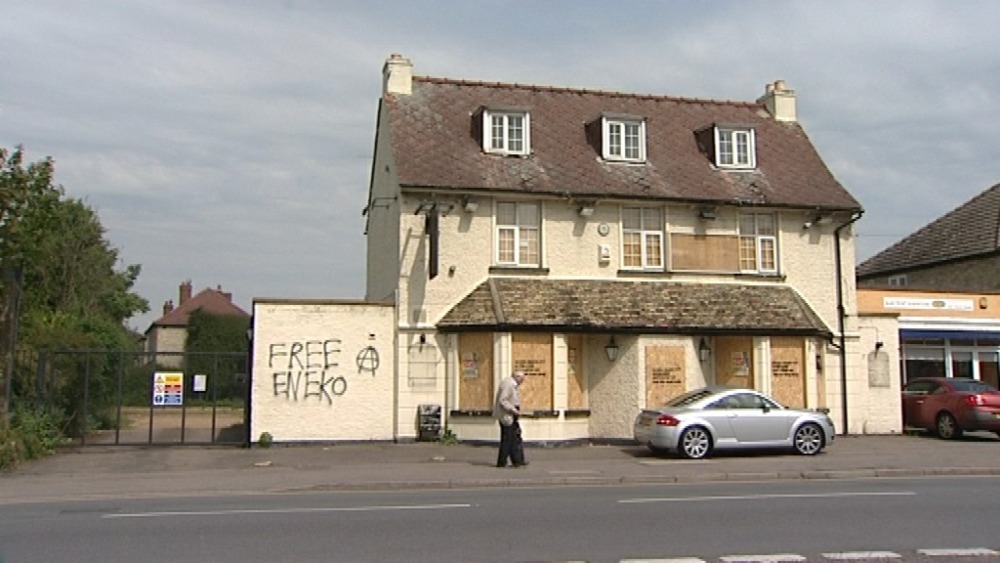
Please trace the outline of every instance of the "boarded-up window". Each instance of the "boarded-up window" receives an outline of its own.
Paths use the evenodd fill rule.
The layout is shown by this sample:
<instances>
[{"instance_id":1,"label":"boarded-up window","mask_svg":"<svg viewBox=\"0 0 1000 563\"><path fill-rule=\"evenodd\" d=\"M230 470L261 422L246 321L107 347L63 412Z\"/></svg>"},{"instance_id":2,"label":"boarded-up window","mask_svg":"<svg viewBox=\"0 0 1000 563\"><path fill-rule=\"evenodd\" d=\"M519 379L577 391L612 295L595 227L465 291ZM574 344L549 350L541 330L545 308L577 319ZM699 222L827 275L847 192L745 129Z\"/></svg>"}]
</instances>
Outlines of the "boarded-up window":
<instances>
[{"instance_id":1,"label":"boarded-up window","mask_svg":"<svg viewBox=\"0 0 1000 563\"><path fill-rule=\"evenodd\" d=\"M521 409L526 412L538 410L553 410L553 400L552 335L547 333L513 333L512 338L512 348L513 370L518 371L524 371L526 378L520 386Z\"/></svg>"},{"instance_id":2,"label":"boarded-up window","mask_svg":"<svg viewBox=\"0 0 1000 563\"><path fill-rule=\"evenodd\" d=\"M676 270L709 271L718 271L733 272L739 270L739 259L740 253L739 238L735 236L713 235L698 235L675 233L671 235L671 269Z\"/></svg>"},{"instance_id":3,"label":"boarded-up window","mask_svg":"<svg viewBox=\"0 0 1000 563\"><path fill-rule=\"evenodd\" d=\"M686 388L685 355L685 349L681 346L649 346L645 348L646 405L650 407L662 405L669 399L684 392Z\"/></svg>"},{"instance_id":4,"label":"boarded-up window","mask_svg":"<svg viewBox=\"0 0 1000 563\"><path fill-rule=\"evenodd\" d=\"M493 392L492 359L494 335L490 333L462 333L459 337L459 402L458 407L464 410L491 410L493 406Z\"/></svg>"},{"instance_id":5,"label":"boarded-up window","mask_svg":"<svg viewBox=\"0 0 1000 563\"><path fill-rule=\"evenodd\" d=\"M437 386L437 369L440 358L438 349L430 342L421 342L416 335L411 335L411 341L407 351L407 367L408 385L413 388L432 389Z\"/></svg>"},{"instance_id":6,"label":"boarded-up window","mask_svg":"<svg viewBox=\"0 0 1000 563\"><path fill-rule=\"evenodd\" d=\"M720 385L727 385L736 387L753 388L754 384L753 359L753 337L741 337L737 336L723 337L715 337L715 348L716 383Z\"/></svg>"},{"instance_id":7,"label":"boarded-up window","mask_svg":"<svg viewBox=\"0 0 1000 563\"><path fill-rule=\"evenodd\" d=\"M772 392L775 399L786 406L798 408L806 407L805 384L805 342L803 338L789 337L771 337L771 360Z\"/></svg>"},{"instance_id":8,"label":"boarded-up window","mask_svg":"<svg viewBox=\"0 0 1000 563\"><path fill-rule=\"evenodd\" d=\"M579 334L572 334L567 337L567 408L572 409L589 409L588 394L588 384L584 370L583 353L583 337Z\"/></svg>"}]
</instances>

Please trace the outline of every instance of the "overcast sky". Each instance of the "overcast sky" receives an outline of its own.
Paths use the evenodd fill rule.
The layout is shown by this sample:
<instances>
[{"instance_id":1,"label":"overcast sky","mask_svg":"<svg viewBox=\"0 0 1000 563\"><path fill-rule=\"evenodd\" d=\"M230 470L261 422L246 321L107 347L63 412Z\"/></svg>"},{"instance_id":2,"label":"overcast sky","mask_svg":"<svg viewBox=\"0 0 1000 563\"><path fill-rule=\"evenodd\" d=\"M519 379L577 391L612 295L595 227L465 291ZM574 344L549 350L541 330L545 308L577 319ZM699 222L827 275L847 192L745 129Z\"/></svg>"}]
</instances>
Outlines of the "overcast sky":
<instances>
[{"instance_id":1,"label":"overcast sky","mask_svg":"<svg viewBox=\"0 0 1000 563\"><path fill-rule=\"evenodd\" d=\"M365 281L363 217L371 163L382 64L392 52L410 58L417 75L718 99L755 101L767 83L781 78L797 93L799 119L835 176L867 209L858 226L858 258L865 259L1000 181L1000 2L843 1L831 2L446 1L400 2L145 0L87 2L34 0L6 4L0 19L3 71L0 75L0 147L24 146L29 162L54 157L57 183L95 209L125 264L142 264L136 291L150 301L151 313L131 319L132 327L144 332L187 278L197 291L221 285L249 313L253 298L363 298Z\"/></svg>"}]
</instances>

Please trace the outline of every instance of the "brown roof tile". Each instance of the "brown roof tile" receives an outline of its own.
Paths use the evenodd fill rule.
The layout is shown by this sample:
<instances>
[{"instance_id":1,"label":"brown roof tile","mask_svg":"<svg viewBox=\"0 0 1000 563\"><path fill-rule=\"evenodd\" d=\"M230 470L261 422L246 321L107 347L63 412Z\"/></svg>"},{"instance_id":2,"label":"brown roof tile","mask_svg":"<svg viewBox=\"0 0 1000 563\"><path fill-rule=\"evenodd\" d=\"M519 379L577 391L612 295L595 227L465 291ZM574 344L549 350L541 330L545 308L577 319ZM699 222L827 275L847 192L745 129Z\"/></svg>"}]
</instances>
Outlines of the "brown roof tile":
<instances>
[{"instance_id":1,"label":"brown roof tile","mask_svg":"<svg viewBox=\"0 0 1000 563\"><path fill-rule=\"evenodd\" d=\"M150 328L157 326L187 326L190 314L198 310L215 315L230 316L239 316L250 317L247 313L231 301L229 295L218 290L209 288L202 291L168 313L153 322Z\"/></svg>"},{"instance_id":2,"label":"brown roof tile","mask_svg":"<svg viewBox=\"0 0 1000 563\"><path fill-rule=\"evenodd\" d=\"M951 260L979 255L997 251L1000 244L1000 184L997 184L881 252L863 262L857 269L858 278L870 277Z\"/></svg>"},{"instance_id":3,"label":"brown roof tile","mask_svg":"<svg viewBox=\"0 0 1000 563\"><path fill-rule=\"evenodd\" d=\"M776 122L760 104L635 95L586 90L458 81L415 76L411 95L386 94L383 106L388 111L398 177L402 186L451 190L515 191L572 197L666 199L700 202L857 210L862 206L835 180L798 123ZM647 162L643 164L608 163L600 158L599 148L588 142L586 125L608 113L645 117L647 132ZM485 153L474 133L474 118L482 108L528 108L531 118L531 156L509 157ZM716 170L697 144L696 132L716 124L745 124L755 127L758 169L740 172Z\"/></svg>"},{"instance_id":4,"label":"brown roof tile","mask_svg":"<svg viewBox=\"0 0 1000 563\"><path fill-rule=\"evenodd\" d=\"M830 335L831 331L801 297L791 287L771 285L707 284L598 280L559 280L512 278L489 278L449 311L436 325L440 331L504 330L626 331L650 333L713 333Z\"/></svg>"}]
</instances>

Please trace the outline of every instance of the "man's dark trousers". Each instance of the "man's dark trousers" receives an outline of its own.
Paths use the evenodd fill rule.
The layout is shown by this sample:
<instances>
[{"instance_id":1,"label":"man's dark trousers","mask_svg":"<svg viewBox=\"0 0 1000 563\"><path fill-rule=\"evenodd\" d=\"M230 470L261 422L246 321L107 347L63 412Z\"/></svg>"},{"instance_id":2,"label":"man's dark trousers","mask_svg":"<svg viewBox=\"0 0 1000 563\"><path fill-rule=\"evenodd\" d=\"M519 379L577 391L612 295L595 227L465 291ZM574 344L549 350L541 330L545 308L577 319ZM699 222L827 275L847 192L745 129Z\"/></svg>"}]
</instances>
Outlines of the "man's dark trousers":
<instances>
[{"instance_id":1,"label":"man's dark trousers","mask_svg":"<svg viewBox=\"0 0 1000 563\"><path fill-rule=\"evenodd\" d=\"M516 416L511 425L507 426L500 424L501 439L497 463L497 467L506 467L508 458L515 466L524 465L524 455L520 424Z\"/></svg>"}]
</instances>

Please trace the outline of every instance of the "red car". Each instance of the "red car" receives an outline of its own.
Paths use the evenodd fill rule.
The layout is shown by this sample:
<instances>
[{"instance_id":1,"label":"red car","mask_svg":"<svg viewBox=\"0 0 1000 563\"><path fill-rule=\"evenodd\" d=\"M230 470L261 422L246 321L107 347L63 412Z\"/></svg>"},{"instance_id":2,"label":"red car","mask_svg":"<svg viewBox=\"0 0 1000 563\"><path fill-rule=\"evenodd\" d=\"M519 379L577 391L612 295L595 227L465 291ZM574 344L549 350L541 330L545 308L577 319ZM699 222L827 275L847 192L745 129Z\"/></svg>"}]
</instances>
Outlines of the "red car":
<instances>
[{"instance_id":1,"label":"red car","mask_svg":"<svg viewBox=\"0 0 1000 563\"><path fill-rule=\"evenodd\" d=\"M1000 391L985 382L963 378L932 377L911 380L902 388L903 427L915 427L935 432L940 438L951 439L960 437L963 431L975 431L982 430L996 432L1000 437Z\"/></svg>"}]
</instances>

